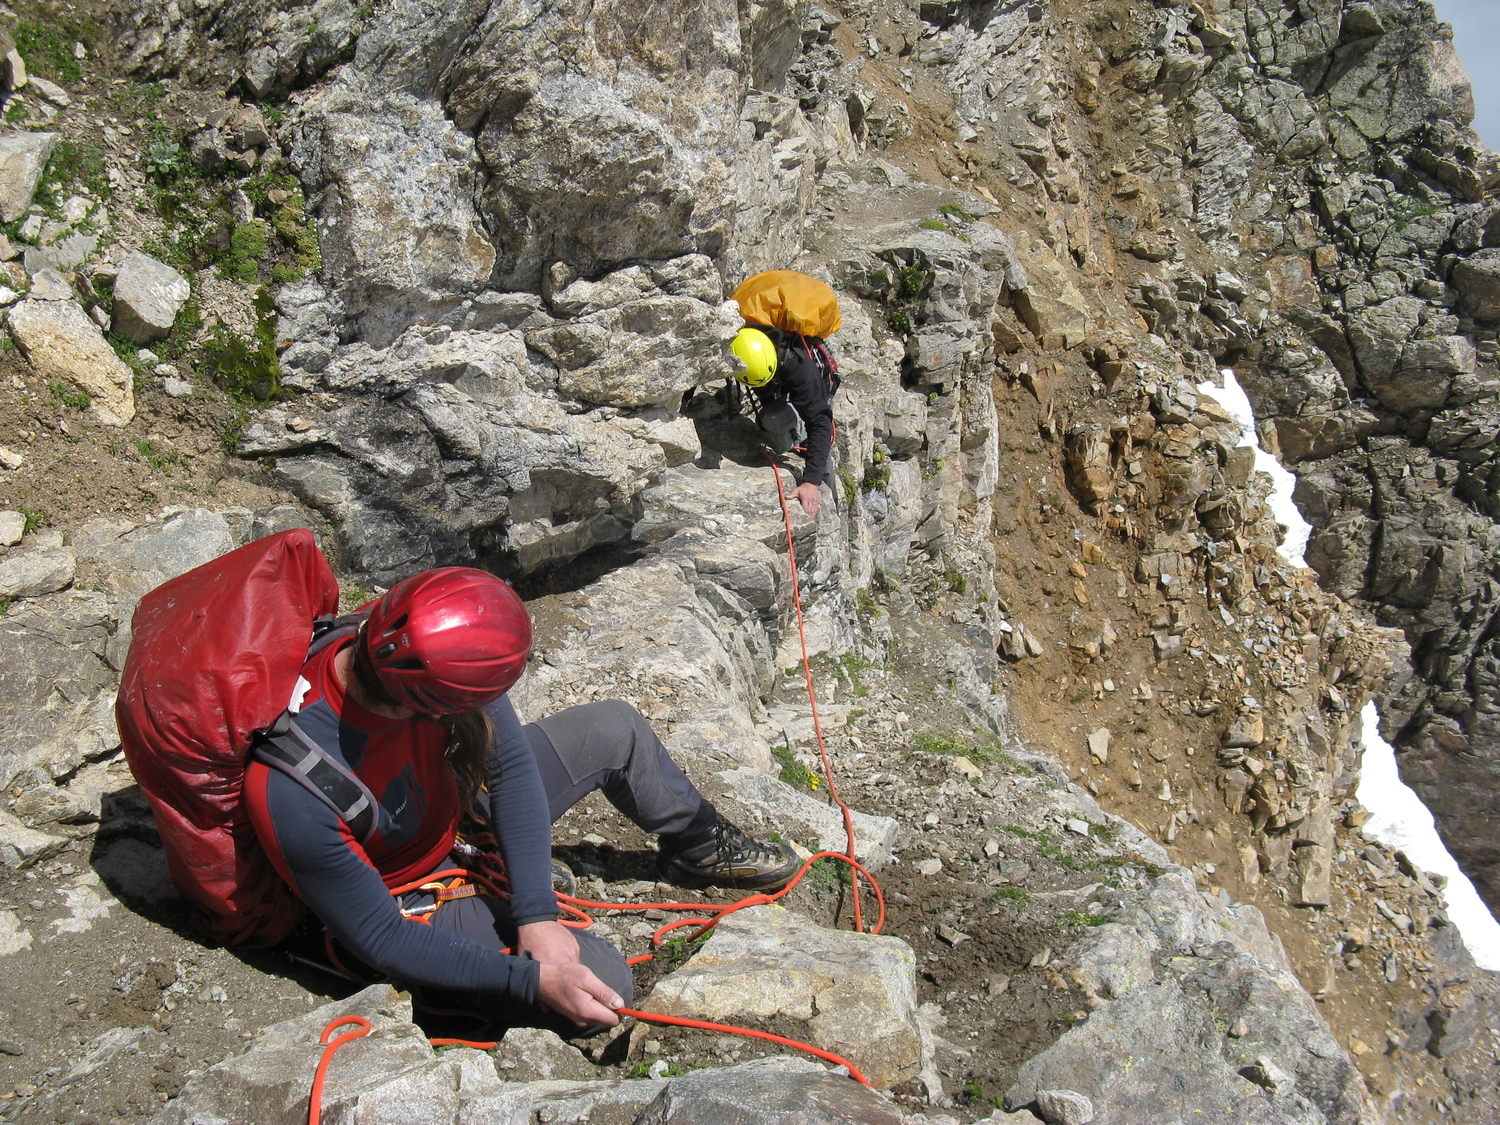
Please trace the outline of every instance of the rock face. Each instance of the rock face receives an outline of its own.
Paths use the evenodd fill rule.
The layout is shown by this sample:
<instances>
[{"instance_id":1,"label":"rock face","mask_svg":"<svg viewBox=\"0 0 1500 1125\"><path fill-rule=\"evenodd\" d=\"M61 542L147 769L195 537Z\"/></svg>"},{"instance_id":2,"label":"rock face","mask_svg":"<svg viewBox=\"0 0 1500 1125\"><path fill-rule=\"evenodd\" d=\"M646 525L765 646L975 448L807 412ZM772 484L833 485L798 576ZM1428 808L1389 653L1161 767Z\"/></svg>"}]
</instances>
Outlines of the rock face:
<instances>
[{"instance_id":1,"label":"rock face","mask_svg":"<svg viewBox=\"0 0 1500 1125\"><path fill-rule=\"evenodd\" d=\"M132 250L121 260L114 286L113 331L135 343L142 344L166 336L170 331L178 313L191 294L191 287L186 279L174 269L138 251Z\"/></svg>"},{"instance_id":2,"label":"rock face","mask_svg":"<svg viewBox=\"0 0 1500 1125\"><path fill-rule=\"evenodd\" d=\"M823 929L780 907L760 906L733 913L715 928L703 949L684 967L663 978L643 1004L645 1010L718 1022L783 1017L805 1022L813 1044L848 1059L882 1090L915 1076L922 1070L923 1045L916 1012L915 959L909 947L899 939Z\"/></svg>"},{"instance_id":3,"label":"rock face","mask_svg":"<svg viewBox=\"0 0 1500 1125\"><path fill-rule=\"evenodd\" d=\"M32 534L21 550L0 558L0 582L8 574L18 587L4 597L19 599L0 619L0 780L39 771L49 779L70 779L82 790L88 779L73 774L86 762L95 762L119 749L119 740L113 717L114 690L129 641L129 621L138 597L161 583L237 547L255 528L255 514L244 510L223 513L187 509L138 528L102 519L87 522L64 543L56 533ZM97 589L63 589L75 578Z\"/></svg>"},{"instance_id":4,"label":"rock face","mask_svg":"<svg viewBox=\"0 0 1500 1125\"><path fill-rule=\"evenodd\" d=\"M5 715L4 731L0 733L0 775L11 780L24 769L40 766L59 777L67 774L87 756L95 756L119 746L113 723L113 690L117 676L107 658L117 623L103 594L75 590L20 602L0 618L0 653L5 659L0 671L0 703Z\"/></svg>"},{"instance_id":5,"label":"rock face","mask_svg":"<svg viewBox=\"0 0 1500 1125\"><path fill-rule=\"evenodd\" d=\"M1465 311L1475 319L1500 320L1500 249L1482 249L1454 266L1453 281L1460 294Z\"/></svg>"},{"instance_id":6,"label":"rock face","mask_svg":"<svg viewBox=\"0 0 1500 1125\"><path fill-rule=\"evenodd\" d=\"M759 770L742 768L715 774L713 780L722 784L737 805L763 813L766 825L776 825L785 836L824 850L847 852L847 835L842 816L836 808L779 782ZM898 837L898 824L892 819L854 811L852 815L856 840L856 857L867 870L878 871L889 862Z\"/></svg>"},{"instance_id":7,"label":"rock face","mask_svg":"<svg viewBox=\"0 0 1500 1125\"><path fill-rule=\"evenodd\" d=\"M1043 1121L1089 1120L1082 1106L1098 1121L1136 1121L1161 1117L1241 1120L1252 1097L1265 1120L1291 1123L1374 1122L1380 1118L1362 1081L1295 982L1278 939L1268 932L1253 907L1212 906L1183 880L1169 875L1158 882L1140 904L1086 935L1072 953L1094 1006L1088 1019L1023 1066L1018 1082L1004 1097L1009 1109L1035 1105ZM1261 1059L1273 1060L1274 1081L1253 1071Z\"/></svg>"},{"instance_id":8,"label":"rock face","mask_svg":"<svg viewBox=\"0 0 1500 1125\"><path fill-rule=\"evenodd\" d=\"M114 353L96 325L75 300L32 300L22 301L7 312L7 322L14 340L37 373L45 380L65 380L90 395L90 411L104 425L125 426L135 415L132 372Z\"/></svg>"},{"instance_id":9,"label":"rock face","mask_svg":"<svg viewBox=\"0 0 1500 1125\"><path fill-rule=\"evenodd\" d=\"M0 558L0 598L10 599L35 597L39 595L53 593L66 587L73 581L76 562L73 552L60 548L31 551Z\"/></svg>"}]
</instances>

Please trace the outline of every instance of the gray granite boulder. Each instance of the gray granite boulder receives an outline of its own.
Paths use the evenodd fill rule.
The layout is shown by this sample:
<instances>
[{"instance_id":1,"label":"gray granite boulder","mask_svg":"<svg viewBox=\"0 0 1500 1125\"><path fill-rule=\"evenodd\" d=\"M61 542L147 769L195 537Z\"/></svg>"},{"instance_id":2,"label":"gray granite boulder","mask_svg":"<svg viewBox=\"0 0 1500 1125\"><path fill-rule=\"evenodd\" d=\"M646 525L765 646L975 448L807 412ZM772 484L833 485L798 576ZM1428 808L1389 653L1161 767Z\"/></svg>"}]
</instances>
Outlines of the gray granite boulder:
<instances>
[{"instance_id":1,"label":"gray granite boulder","mask_svg":"<svg viewBox=\"0 0 1500 1125\"><path fill-rule=\"evenodd\" d=\"M54 133L21 131L0 137L0 222L10 223L21 217L27 209L58 137Z\"/></svg>"},{"instance_id":2,"label":"gray granite boulder","mask_svg":"<svg viewBox=\"0 0 1500 1125\"><path fill-rule=\"evenodd\" d=\"M635 1125L765 1125L833 1125L844 1122L857 1122L863 1125L901 1125L903 1114L893 1103L848 1078L831 1075L816 1066L790 1068L780 1059L768 1059L721 1070L703 1070L673 1080L636 1120Z\"/></svg>"},{"instance_id":3,"label":"gray granite boulder","mask_svg":"<svg viewBox=\"0 0 1500 1125\"><path fill-rule=\"evenodd\" d=\"M181 308L191 295L191 285L176 269L133 249L121 261L114 286L113 331L137 344L143 344L168 335Z\"/></svg>"}]
</instances>

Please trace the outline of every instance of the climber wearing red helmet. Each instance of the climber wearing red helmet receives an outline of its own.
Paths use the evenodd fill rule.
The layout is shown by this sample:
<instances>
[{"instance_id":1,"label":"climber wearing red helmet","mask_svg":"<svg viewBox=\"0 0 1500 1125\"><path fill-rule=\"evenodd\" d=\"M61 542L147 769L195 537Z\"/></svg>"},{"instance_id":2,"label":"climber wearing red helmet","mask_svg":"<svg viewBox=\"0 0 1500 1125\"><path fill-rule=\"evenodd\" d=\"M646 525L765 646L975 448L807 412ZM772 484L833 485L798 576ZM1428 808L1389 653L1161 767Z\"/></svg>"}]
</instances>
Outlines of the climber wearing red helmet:
<instances>
[{"instance_id":1,"label":"climber wearing red helmet","mask_svg":"<svg viewBox=\"0 0 1500 1125\"><path fill-rule=\"evenodd\" d=\"M784 885L798 866L789 848L752 839L730 824L695 789L636 710L618 699L571 708L523 727L505 693L516 683L531 653L531 623L523 602L505 582L476 568L447 568L420 573L398 583L374 605L355 636L317 652L305 665L294 706L297 728L324 759L355 778L378 813L362 840L316 792L258 760L247 773L244 798L260 840L276 869L354 959L443 1003L476 1008L505 1024L541 1023L567 1035L616 1025L614 1010L631 1000L631 973L616 948L601 938L559 924L550 850L550 824L586 795L599 788L630 820L662 838L662 873L681 881L766 889ZM460 832L466 808L478 815L480 797L510 885L504 900L468 891L456 898L425 889L393 896L388 890L423 881L473 845ZM555 1015L539 1021L538 1007Z\"/></svg>"}]
</instances>

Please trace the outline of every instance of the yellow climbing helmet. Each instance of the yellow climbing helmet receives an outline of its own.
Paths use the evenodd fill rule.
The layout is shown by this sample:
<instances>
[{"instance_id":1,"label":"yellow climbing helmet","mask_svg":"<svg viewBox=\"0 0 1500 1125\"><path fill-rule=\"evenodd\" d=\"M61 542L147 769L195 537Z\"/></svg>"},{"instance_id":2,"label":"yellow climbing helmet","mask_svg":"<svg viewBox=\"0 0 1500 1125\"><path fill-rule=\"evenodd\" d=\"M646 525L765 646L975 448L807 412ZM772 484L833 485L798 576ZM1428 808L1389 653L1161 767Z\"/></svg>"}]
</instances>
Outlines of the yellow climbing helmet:
<instances>
[{"instance_id":1,"label":"yellow climbing helmet","mask_svg":"<svg viewBox=\"0 0 1500 1125\"><path fill-rule=\"evenodd\" d=\"M734 373L737 379L752 387L760 387L769 383L777 372L777 354L775 344L766 333L758 329L746 326L739 331L731 344L731 351L744 362L745 369Z\"/></svg>"}]
</instances>

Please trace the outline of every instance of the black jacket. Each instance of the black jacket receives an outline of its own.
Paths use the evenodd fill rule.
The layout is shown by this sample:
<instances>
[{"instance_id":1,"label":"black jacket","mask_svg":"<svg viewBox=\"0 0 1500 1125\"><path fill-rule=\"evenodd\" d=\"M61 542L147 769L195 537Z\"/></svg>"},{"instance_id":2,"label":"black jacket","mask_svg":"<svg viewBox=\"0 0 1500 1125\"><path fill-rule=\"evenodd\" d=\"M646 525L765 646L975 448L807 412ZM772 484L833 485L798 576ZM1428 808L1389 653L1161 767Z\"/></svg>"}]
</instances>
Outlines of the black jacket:
<instances>
[{"instance_id":1,"label":"black jacket","mask_svg":"<svg viewBox=\"0 0 1500 1125\"><path fill-rule=\"evenodd\" d=\"M832 393L838 387L836 374L832 389L809 349L824 342L814 337L804 337L765 326L756 325L776 342L778 357L777 373L768 384L754 389L762 407L784 401L789 402L802 419L807 431L803 483L822 484L826 478L829 456L834 436Z\"/></svg>"}]
</instances>

